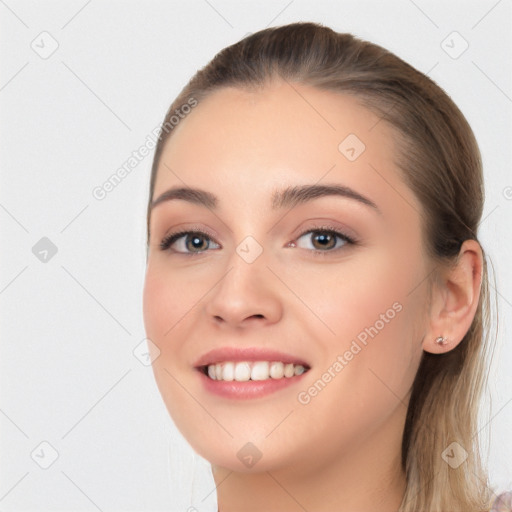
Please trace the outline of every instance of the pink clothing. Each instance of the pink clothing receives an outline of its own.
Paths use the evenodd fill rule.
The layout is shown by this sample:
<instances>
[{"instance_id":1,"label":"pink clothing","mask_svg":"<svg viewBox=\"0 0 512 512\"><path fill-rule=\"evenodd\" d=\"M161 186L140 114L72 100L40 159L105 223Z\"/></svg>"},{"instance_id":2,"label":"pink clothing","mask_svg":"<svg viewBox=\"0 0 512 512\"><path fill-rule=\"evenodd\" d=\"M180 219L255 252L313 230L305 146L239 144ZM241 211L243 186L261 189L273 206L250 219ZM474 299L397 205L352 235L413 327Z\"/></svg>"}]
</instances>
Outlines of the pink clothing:
<instances>
[{"instance_id":1,"label":"pink clothing","mask_svg":"<svg viewBox=\"0 0 512 512\"><path fill-rule=\"evenodd\" d=\"M493 503L492 507L490 512L512 512L512 492L506 492L499 495Z\"/></svg>"}]
</instances>

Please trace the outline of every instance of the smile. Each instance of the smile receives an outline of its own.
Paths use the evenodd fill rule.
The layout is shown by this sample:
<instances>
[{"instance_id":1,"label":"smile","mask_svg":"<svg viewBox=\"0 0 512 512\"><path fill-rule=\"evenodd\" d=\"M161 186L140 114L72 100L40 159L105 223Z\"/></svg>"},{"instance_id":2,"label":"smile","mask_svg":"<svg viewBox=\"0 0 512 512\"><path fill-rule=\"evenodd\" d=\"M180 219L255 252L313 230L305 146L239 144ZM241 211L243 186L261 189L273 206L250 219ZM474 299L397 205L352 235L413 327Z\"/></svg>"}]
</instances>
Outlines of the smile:
<instances>
[{"instance_id":1,"label":"smile","mask_svg":"<svg viewBox=\"0 0 512 512\"><path fill-rule=\"evenodd\" d=\"M220 363L212 364L202 367L203 371L211 380L244 382L251 381L262 381L270 379L278 379L289 378L301 375L310 369L300 364L285 363L278 361L240 361L236 362L232 361L227 361Z\"/></svg>"},{"instance_id":2,"label":"smile","mask_svg":"<svg viewBox=\"0 0 512 512\"><path fill-rule=\"evenodd\" d=\"M203 390L210 394L224 398L237 400L261 398L298 383L306 376L311 366L303 357L259 346L247 347L225 346L216 348L200 356L193 364L195 370L200 379Z\"/></svg>"}]
</instances>

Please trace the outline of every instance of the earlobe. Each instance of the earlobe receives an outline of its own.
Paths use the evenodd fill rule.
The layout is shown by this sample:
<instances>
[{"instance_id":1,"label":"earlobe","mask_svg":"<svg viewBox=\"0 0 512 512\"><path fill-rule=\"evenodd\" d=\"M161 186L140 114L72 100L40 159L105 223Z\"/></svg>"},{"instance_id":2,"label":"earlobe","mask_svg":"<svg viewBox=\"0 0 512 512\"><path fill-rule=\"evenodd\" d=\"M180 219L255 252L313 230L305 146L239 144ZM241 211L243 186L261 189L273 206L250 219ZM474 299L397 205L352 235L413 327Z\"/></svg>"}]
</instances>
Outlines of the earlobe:
<instances>
[{"instance_id":1,"label":"earlobe","mask_svg":"<svg viewBox=\"0 0 512 512\"><path fill-rule=\"evenodd\" d=\"M448 343L449 342L447 338L440 336L435 339L435 343L441 346L446 346Z\"/></svg>"},{"instance_id":2,"label":"earlobe","mask_svg":"<svg viewBox=\"0 0 512 512\"><path fill-rule=\"evenodd\" d=\"M481 248L478 242L474 240L466 240L461 247L456 263L440 273L439 280L433 288L430 314L428 328L423 341L423 350L434 354L444 353L453 349L460 343L470 328L478 306L480 294L482 275L483 256Z\"/></svg>"}]
</instances>

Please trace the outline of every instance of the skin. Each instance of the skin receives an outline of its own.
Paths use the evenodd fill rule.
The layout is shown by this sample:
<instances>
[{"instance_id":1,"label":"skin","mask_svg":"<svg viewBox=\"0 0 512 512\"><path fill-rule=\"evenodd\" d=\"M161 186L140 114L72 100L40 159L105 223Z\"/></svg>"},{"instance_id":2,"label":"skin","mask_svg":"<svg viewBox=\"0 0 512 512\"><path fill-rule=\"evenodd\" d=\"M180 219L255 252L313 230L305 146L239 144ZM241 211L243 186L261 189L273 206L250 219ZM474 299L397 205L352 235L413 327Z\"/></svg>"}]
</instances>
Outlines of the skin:
<instances>
[{"instance_id":1,"label":"skin","mask_svg":"<svg viewBox=\"0 0 512 512\"><path fill-rule=\"evenodd\" d=\"M173 186L199 187L219 196L217 211L178 199L156 205L150 218L151 235L143 300L145 332L161 353L153 362L154 377L172 419L196 452L212 463L220 511L375 511L397 511L405 489L405 478L400 466L401 439L411 387L423 349L434 353L453 349L470 327L478 302L482 257L478 243L464 242L457 267L440 270L439 284L433 288L431 307L427 308L429 275L435 264L427 260L421 242L420 203L399 177L394 161L394 131L351 97L278 81L254 91L224 88L208 96L175 128L161 155L153 199ZM241 401L213 396L204 390L193 364L199 356L218 346L275 348L304 358L312 368L299 383L263 398ZM349 186L375 202L381 214L355 200L334 196L322 197L290 209L274 212L270 207L272 192L285 186L328 183ZM373 325L396 302L402 309L305 405L296 396L314 384L351 345L361 331ZM201 228L213 232L209 250L192 256L157 247L168 232ZM314 249L323 250L313 234L300 235L327 222L355 236L359 243L314 256ZM367 148L353 163L337 149L349 133L357 134ZM263 253L250 265L237 254L236 247L250 234L263 247ZM236 453L250 441L263 456L250 469L239 460ZM440 348L434 341L441 334L449 339L448 345ZM173 248L187 250L183 238Z\"/></svg>"}]
</instances>

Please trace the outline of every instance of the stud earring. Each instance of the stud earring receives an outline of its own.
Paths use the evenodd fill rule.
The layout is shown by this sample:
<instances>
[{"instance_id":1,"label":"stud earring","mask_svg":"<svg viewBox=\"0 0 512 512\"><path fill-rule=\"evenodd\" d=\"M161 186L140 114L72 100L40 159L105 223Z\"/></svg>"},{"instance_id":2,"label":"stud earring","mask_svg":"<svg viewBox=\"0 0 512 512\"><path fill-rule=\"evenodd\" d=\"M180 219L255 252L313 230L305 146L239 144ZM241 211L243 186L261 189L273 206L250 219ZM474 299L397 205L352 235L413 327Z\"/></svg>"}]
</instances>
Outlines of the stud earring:
<instances>
[{"instance_id":1,"label":"stud earring","mask_svg":"<svg viewBox=\"0 0 512 512\"><path fill-rule=\"evenodd\" d=\"M443 346L447 344L448 342L447 338L440 336L435 339L435 343L441 346Z\"/></svg>"}]
</instances>

